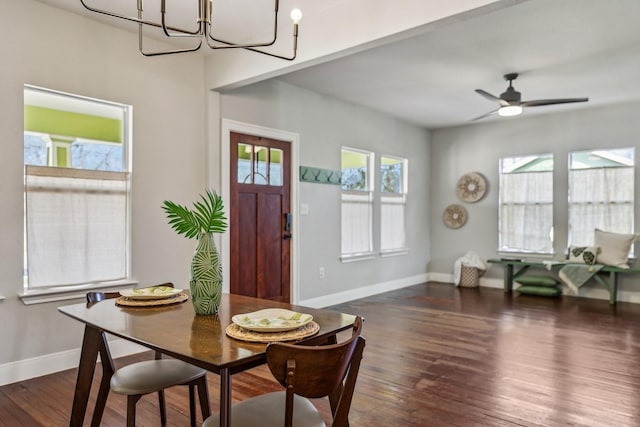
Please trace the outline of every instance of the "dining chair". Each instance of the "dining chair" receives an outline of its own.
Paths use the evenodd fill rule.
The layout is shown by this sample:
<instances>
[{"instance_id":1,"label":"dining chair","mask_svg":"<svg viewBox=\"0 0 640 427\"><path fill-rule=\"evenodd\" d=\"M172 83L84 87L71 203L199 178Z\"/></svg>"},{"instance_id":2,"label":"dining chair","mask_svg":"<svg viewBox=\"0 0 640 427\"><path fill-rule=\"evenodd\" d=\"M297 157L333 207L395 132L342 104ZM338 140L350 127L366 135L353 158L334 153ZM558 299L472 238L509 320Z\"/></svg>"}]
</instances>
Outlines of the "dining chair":
<instances>
[{"instance_id":1,"label":"dining chair","mask_svg":"<svg viewBox=\"0 0 640 427\"><path fill-rule=\"evenodd\" d=\"M139 399L144 395L157 392L158 394L161 423L163 427L167 425L166 407L164 390L172 386L185 385L189 387L190 421L192 427L196 427L196 416L195 389L197 389L203 420L210 416L210 409L206 375L206 370L179 360L161 358L161 353L156 352L155 359L151 360L133 363L117 369L111 356L106 335L102 332L100 354L103 372L92 420L91 427L98 427L104 411L109 391L127 396L127 427L135 427L136 405ZM121 295L117 292L87 292L86 297L89 306L106 299L116 298ZM173 287L173 283L165 283L157 286Z\"/></svg>"},{"instance_id":2,"label":"dining chair","mask_svg":"<svg viewBox=\"0 0 640 427\"><path fill-rule=\"evenodd\" d=\"M232 406L230 417L231 427L293 427L322 427L326 426L319 412L309 399L329 397L333 427L348 427L348 415L365 344L365 340L360 334L362 327L362 319L357 316L351 337L347 340L339 343L319 346L309 346L284 343L270 343L266 349L267 365L277 381L285 387L285 391L273 392L245 400ZM215 414L205 420L202 427L219 427L219 414Z\"/></svg>"}]
</instances>

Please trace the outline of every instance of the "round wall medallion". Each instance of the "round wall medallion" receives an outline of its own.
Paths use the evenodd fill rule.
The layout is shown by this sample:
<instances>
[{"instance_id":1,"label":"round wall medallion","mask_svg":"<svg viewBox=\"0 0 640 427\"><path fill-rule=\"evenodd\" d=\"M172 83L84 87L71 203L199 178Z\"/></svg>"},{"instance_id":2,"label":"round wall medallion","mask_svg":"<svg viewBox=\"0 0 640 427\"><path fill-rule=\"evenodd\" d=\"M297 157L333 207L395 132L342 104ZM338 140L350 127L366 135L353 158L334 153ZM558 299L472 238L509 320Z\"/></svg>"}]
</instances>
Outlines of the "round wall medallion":
<instances>
[{"instance_id":1,"label":"round wall medallion","mask_svg":"<svg viewBox=\"0 0 640 427\"><path fill-rule=\"evenodd\" d=\"M451 204L444 210L443 217L443 221L447 227L454 229L460 228L466 223L467 217L467 211L463 206L455 204Z\"/></svg>"},{"instance_id":2,"label":"round wall medallion","mask_svg":"<svg viewBox=\"0 0 640 427\"><path fill-rule=\"evenodd\" d=\"M458 181L456 188L457 196L463 201L471 203L477 202L483 198L487 190L486 182L483 176L476 172L472 172L463 175Z\"/></svg>"}]
</instances>

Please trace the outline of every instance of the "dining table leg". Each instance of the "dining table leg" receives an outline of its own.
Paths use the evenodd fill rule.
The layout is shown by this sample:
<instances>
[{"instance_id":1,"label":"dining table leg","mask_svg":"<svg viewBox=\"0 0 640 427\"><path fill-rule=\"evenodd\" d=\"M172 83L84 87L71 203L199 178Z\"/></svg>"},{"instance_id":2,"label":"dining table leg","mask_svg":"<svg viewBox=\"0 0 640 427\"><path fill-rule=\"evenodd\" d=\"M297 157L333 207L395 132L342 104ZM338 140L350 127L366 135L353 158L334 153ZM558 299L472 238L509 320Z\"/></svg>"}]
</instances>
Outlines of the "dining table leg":
<instances>
[{"instance_id":1,"label":"dining table leg","mask_svg":"<svg viewBox=\"0 0 640 427\"><path fill-rule=\"evenodd\" d=\"M74 394L72 409L69 426L72 427L82 427L84 420L98 355L101 343L101 331L86 324L85 328Z\"/></svg>"},{"instance_id":2,"label":"dining table leg","mask_svg":"<svg viewBox=\"0 0 640 427\"><path fill-rule=\"evenodd\" d=\"M230 370L227 368L221 368L219 373L220 379L220 413L219 411L220 419L220 427L229 427L231 424L231 379Z\"/></svg>"}]
</instances>

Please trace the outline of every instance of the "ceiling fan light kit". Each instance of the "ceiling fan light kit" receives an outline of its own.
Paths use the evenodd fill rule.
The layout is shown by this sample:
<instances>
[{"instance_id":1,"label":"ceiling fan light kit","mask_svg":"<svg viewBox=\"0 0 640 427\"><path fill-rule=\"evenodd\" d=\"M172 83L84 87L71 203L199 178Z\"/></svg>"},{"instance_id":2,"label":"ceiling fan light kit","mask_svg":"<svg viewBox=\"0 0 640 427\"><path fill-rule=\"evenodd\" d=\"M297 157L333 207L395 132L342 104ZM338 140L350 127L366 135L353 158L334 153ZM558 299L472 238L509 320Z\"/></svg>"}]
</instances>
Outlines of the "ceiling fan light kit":
<instances>
[{"instance_id":1,"label":"ceiling fan light kit","mask_svg":"<svg viewBox=\"0 0 640 427\"><path fill-rule=\"evenodd\" d=\"M569 98L547 99L525 101L521 101L521 93L515 90L513 86L513 82L518 76L517 72L504 75L504 79L510 83L507 89L498 97L487 92L481 89L475 89L476 93L491 101L498 102L500 107L473 119L478 120L489 116L495 113L502 117L508 117L520 115L525 107L533 107L562 104L581 102L587 102L589 98Z\"/></svg>"},{"instance_id":2,"label":"ceiling fan light kit","mask_svg":"<svg viewBox=\"0 0 640 427\"><path fill-rule=\"evenodd\" d=\"M507 117L519 115L523 112L523 110L522 106L516 105L509 105L511 106L506 106L498 108L498 115L503 117Z\"/></svg>"},{"instance_id":3,"label":"ceiling fan light kit","mask_svg":"<svg viewBox=\"0 0 640 427\"><path fill-rule=\"evenodd\" d=\"M96 8L87 4L86 0L80 0L81 4L89 11L132 22L138 23L139 52L145 56L156 56L198 51L203 44L212 49L228 49L239 48L290 61L296 59L297 51L298 27L302 17L302 12L298 9L293 9L290 15L293 25L293 52L291 56L283 56L259 49L271 46L277 41L277 31L279 4L279 0L274 0L274 11L273 38L264 42L247 44L237 43L221 39L213 35L212 16L212 6L213 0L196 0L198 13L194 18L195 29L189 30L170 26L167 22L167 13L166 0L160 0L160 10L161 18L160 22L149 21L144 19L144 13L143 0L137 0L137 17L131 17L105 10ZM143 44L143 31L144 27L152 27L161 29L167 38L192 38L196 43L190 48L150 52L145 50Z\"/></svg>"}]
</instances>

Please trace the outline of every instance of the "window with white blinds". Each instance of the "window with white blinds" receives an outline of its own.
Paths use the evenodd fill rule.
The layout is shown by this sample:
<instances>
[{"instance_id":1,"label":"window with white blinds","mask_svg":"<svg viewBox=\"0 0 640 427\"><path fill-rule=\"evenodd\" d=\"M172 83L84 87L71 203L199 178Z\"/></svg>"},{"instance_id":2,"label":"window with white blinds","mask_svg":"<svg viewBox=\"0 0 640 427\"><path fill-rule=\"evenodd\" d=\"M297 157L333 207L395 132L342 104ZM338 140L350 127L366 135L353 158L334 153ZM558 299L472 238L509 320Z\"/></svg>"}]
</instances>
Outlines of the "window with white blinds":
<instances>
[{"instance_id":1,"label":"window with white blinds","mask_svg":"<svg viewBox=\"0 0 640 427\"><path fill-rule=\"evenodd\" d=\"M130 107L123 105L25 86L25 135L24 139L25 225L25 291L31 291L49 288L102 283L127 279L130 274L130 189L129 140Z\"/></svg>"},{"instance_id":2,"label":"window with white blinds","mask_svg":"<svg viewBox=\"0 0 640 427\"><path fill-rule=\"evenodd\" d=\"M569 245L586 246L593 245L595 228L617 233L634 233L635 152L634 148L596 150L572 152L569 156Z\"/></svg>"},{"instance_id":3,"label":"window with white blinds","mask_svg":"<svg viewBox=\"0 0 640 427\"><path fill-rule=\"evenodd\" d=\"M372 177L374 154L370 152L355 149L343 148L341 153L342 163L342 177L341 184L342 188L341 203L341 250L342 258L349 258L372 255L372 226L373 206Z\"/></svg>"},{"instance_id":4,"label":"window with white blinds","mask_svg":"<svg viewBox=\"0 0 640 427\"><path fill-rule=\"evenodd\" d=\"M407 187L407 159L383 155L380 160L381 194L381 205L380 209L381 213L380 221L381 221L380 249L383 254L388 253L402 251L406 251L405 234L405 214Z\"/></svg>"},{"instance_id":5,"label":"window with white blinds","mask_svg":"<svg viewBox=\"0 0 640 427\"><path fill-rule=\"evenodd\" d=\"M553 154L548 154L518 157L509 157L500 159L499 202L499 251L510 252L539 253L553 253Z\"/></svg>"}]
</instances>

